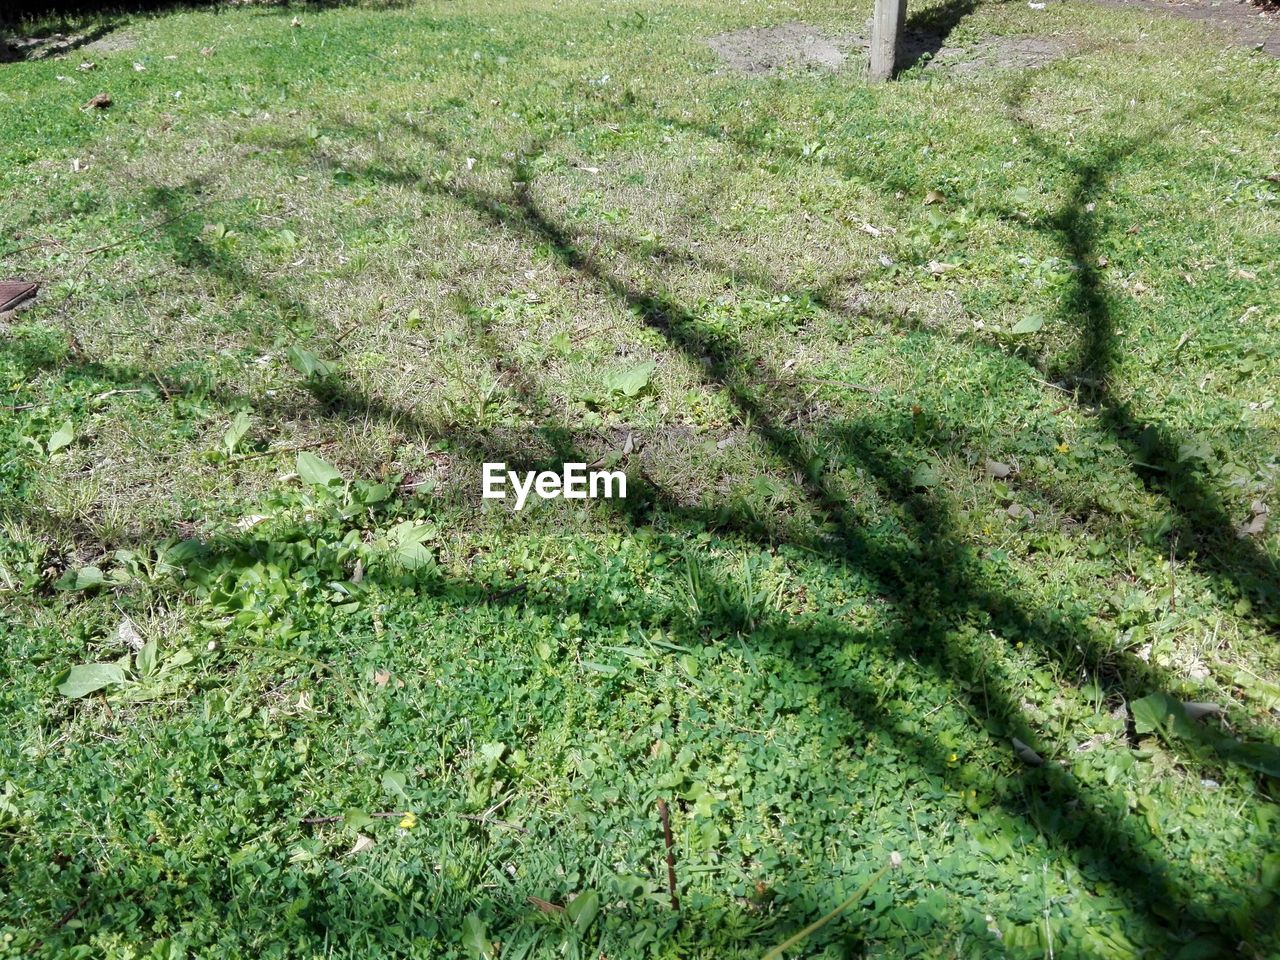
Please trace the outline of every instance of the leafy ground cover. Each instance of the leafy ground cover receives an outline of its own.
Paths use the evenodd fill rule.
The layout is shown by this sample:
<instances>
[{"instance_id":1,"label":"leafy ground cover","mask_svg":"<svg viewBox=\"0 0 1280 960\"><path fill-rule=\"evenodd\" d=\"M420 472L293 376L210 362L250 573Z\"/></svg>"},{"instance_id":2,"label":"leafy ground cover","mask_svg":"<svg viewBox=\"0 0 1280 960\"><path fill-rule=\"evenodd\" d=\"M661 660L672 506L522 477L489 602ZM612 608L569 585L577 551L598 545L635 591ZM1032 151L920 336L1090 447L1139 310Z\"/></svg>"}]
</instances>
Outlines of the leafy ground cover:
<instances>
[{"instance_id":1,"label":"leafy ground cover","mask_svg":"<svg viewBox=\"0 0 1280 960\"><path fill-rule=\"evenodd\" d=\"M124 21L99 49L0 68L0 265L45 282L38 305L8 321L0 341L0 596L5 657L0 662L0 956L758 957L853 895L856 902L790 956L1274 957L1277 940L1277 537L1268 522L1280 463L1278 63L1242 52L1206 57L1196 27L1080 5L919 8L913 23L951 27L949 40L1053 36L1069 53L1035 70L912 70L893 86L868 87L855 69L743 77L722 69L707 36L799 19L836 34L869 12L846 3L457 1L384 8L223 8ZM579 458L628 471L627 500L511 509L478 499L481 461L548 467ZM669 810L674 891L658 801Z\"/></svg>"}]
</instances>

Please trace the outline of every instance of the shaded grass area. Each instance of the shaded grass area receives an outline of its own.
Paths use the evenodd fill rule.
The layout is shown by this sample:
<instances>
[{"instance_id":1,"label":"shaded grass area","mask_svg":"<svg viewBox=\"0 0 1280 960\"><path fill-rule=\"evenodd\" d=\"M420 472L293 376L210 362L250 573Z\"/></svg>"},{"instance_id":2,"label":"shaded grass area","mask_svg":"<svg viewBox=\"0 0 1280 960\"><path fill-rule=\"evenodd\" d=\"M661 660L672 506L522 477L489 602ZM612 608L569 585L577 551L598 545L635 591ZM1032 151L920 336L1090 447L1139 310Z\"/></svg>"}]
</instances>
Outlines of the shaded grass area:
<instances>
[{"instance_id":1,"label":"shaded grass area","mask_svg":"<svg viewBox=\"0 0 1280 960\"><path fill-rule=\"evenodd\" d=\"M1265 345L1279 278L1265 255L1278 210L1263 135L1276 106L1254 90L1275 66L1239 58L1214 73L1172 25L1158 53L1123 48L1120 14L1070 20L1089 52L1036 75L917 80L875 92L853 77L715 78L699 38L764 13L733 7L623 6L605 16L530 3L505 19L479 6L323 14L301 27L255 11L223 29L199 14L146 24L147 71L107 68L126 109L105 118L69 118L36 64L1 79L40 118L9 146L5 180L31 207L14 211L12 248L52 293L2 350L12 410L3 459L10 647L2 702L20 729L5 752L5 872L13 950L472 955L755 956L848 896L897 852L904 864L805 949L814 955L1266 956L1275 944L1275 787L1256 767L1274 738L1275 536L1235 536L1250 501L1274 495L1277 363ZM472 496L480 460L543 466L605 454L630 471L632 497L585 511L483 509ZM67 665L119 656L122 613L165 651L204 650L168 687L69 702L52 689ZM1131 704L1153 693L1223 701L1235 743L1137 734ZM314 449L362 482L314 491L281 474ZM682 914L670 910L657 798L673 804ZM973 32L1034 29L999 6L958 22ZM653 359L652 381L631 398L601 376ZM399 563L404 523L425 523L426 559ZM92 563L109 585L67 592L52 583ZM217 457L229 419L250 414L250 439ZM603 906L583 923L557 911L587 891ZM93 179L65 186L62 157L83 154ZM307 376L287 349L304 349L337 372ZM1049 762L1027 767L1010 744L1016 736ZM1027 314L1045 321L1032 336L1009 332ZM800 12L821 22L842 13L813 3ZM76 439L49 453L64 420Z\"/></svg>"}]
</instances>

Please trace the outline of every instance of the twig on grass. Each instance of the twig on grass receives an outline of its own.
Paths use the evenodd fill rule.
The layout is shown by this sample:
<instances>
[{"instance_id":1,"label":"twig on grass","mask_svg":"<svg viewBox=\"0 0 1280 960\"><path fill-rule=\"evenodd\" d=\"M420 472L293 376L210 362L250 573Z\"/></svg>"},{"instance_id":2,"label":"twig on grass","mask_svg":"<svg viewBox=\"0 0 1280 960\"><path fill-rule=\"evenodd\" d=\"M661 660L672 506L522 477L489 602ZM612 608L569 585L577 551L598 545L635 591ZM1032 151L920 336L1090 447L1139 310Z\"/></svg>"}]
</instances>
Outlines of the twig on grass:
<instances>
[{"instance_id":1,"label":"twig on grass","mask_svg":"<svg viewBox=\"0 0 1280 960\"><path fill-rule=\"evenodd\" d=\"M554 914L563 914L567 911L565 907L542 899L531 895L526 898L527 902L534 906L543 913Z\"/></svg>"},{"instance_id":2,"label":"twig on grass","mask_svg":"<svg viewBox=\"0 0 1280 960\"><path fill-rule=\"evenodd\" d=\"M528 584L520 583L502 590L486 594L485 603L496 603L518 595L522 593L528 589Z\"/></svg>"},{"instance_id":3,"label":"twig on grass","mask_svg":"<svg viewBox=\"0 0 1280 960\"><path fill-rule=\"evenodd\" d=\"M0 253L0 260L43 246L62 246L61 242L55 239L49 238L45 238L17 248Z\"/></svg>"},{"instance_id":4,"label":"twig on grass","mask_svg":"<svg viewBox=\"0 0 1280 960\"><path fill-rule=\"evenodd\" d=\"M86 894L84 897L70 908L56 921L51 925L46 935L51 934L65 926L78 915L81 910L89 901L90 895ZM33 950L40 950L44 945L44 939L38 939L33 946Z\"/></svg>"},{"instance_id":5,"label":"twig on grass","mask_svg":"<svg viewBox=\"0 0 1280 960\"><path fill-rule=\"evenodd\" d=\"M81 256L91 256L104 251L124 244L161 229L215 203L223 202L224 198L213 197L209 199L195 204L185 210L166 218L155 224L132 231L124 237L107 243L77 252ZM225 199L232 200L239 200L248 199L246 195L238 197Z\"/></svg>"},{"instance_id":6,"label":"twig on grass","mask_svg":"<svg viewBox=\"0 0 1280 960\"><path fill-rule=\"evenodd\" d=\"M319 440L308 443L270 449L253 453L238 455L229 459L229 463L239 463L279 454L300 452L324 446L333 441L325 440Z\"/></svg>"},{"instance_id":7,"label":"twig on grass","mask_svg":"<svg viewBox=\"0 0 1280 960\"><path fill-rule=\"evenodd\" d=\"M1071 390L1058 384L1050 382L1038 377L1031 375L1029 379L1044 386L1061 392L1069 395L1073 392Z\"/></svg>"},{"instance_id":8,"label":"twig on grass","mask_svg":"<svg viewBox=\"0 0 1280 960\"><path fill-rule=\"evenodd\" d=\"M517 824L483 815L461 814L454 814L459 819L482 824L490 824L512 830L527 835L529 831L525 828ZM345 822L345 815L332 815L328 816L303 818L297 822L301 825L328 825ZM400 819L407 815L407 811L381 811L367 814L370 818L383 819Z\"/></svg>"},{"instance_id":9,"label":"twig on grass","mask_svg":"<svg viewBox=\"0 0 1280 960\"><path fill-rule=\"evenodd\" d=\"M860 887L853 894L834 909L766 953L761 960L779 960L785 952L839 916L843 912L863 898L890 868L891 864L885 864L882 868Z\"/></svg>"},{"instance_id":10,"label":"twig on grass","mask_svg":"<svg viewBox=\"0 0 1280 960\"><path fill-rule=\"evenodd\" d=\"M677 887L674 853L673 849L674 845L667 804L663 798L658 798L657 803L663 829L668 879L668 885L672 910L676 911L680 909Z\"/></svg>"},{"instance_id":11,"label":"twig on grass","mask_svg":"<svg viewBox=\"0 0 1280 960\"><path fill-rule=\"evenodd\" d=\"M56 930L62 928L78 915L82 908L86 905L90 898L90 896L86 894L83 898L64 913L53 925L52 930Z\"/></svg>"}]
</instances>

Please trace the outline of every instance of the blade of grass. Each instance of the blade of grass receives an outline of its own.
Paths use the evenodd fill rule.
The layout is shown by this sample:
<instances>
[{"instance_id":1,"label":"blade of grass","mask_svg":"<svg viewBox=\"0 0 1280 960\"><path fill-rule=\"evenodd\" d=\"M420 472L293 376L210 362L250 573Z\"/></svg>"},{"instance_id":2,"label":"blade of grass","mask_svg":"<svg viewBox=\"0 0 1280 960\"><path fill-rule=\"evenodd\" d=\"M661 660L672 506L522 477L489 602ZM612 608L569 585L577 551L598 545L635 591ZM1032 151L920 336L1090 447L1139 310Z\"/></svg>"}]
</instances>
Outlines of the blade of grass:
<instances>
[{"instance_id":1,"label":"blade of grass","mask_svg":"<svg viewBox=\"0 0 1280 960\"><path fill-rule=\"evenodd\" d=\"M831 911L780 944L770 950L763 956L761 960L779 960L787 950L797 945L814 933L835 919L855 903L863 898L869 891L889 870L889 864L886 864L870 878L849 897Z\"/></svg>"}]
</instances>

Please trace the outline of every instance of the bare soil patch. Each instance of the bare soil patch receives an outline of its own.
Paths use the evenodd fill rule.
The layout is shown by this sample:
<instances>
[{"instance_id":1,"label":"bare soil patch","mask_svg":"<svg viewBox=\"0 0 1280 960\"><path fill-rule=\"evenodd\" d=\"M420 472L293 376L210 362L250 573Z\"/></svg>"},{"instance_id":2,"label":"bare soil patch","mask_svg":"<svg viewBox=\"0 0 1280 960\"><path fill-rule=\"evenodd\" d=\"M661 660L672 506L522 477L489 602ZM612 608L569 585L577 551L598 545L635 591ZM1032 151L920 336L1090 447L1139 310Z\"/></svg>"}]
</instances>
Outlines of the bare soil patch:
<instances>
[{"instance_id":1,"label":"bare soil patch","mask_svg":"<svg viewBox=\"0 0 1280 960\"><path fill-rule=\"evenodd\" d=\"M1257 49L1271 56L1280 58L1280 7L1274 6L1265 7L1232 0L1093 0L1103 5L1118 8L1147 10L1215 25L1236 45Z\"/></svg>"},{"instance_id":2,"label":"bare soil patch","mask_svg":"<svg viewBox=\"0 0 1280 960\"><path fill-rule=\"evenodd\" d=\"M864 38L851 34L828 36L807 24L796 22L772 27L745 29L716 35L706 41L709 47L723 59L729 69L746 74L765 74L781 70L809 67L836 71L844 64L850 53L865 44Z\"/></svg>"},{"instance_id":3,"label":"bare soil patch","mask_svg":"<svg viewBox=\"0 0 1280 960\"><path fill-rule=\"evenodd\" d=\"M724 62L727 69L746 74L757 75L797 69L838 70L851 61L860 67L865 65L869 41L866 33L825 34L811 25L796 22L765 28L752 28L720 34L708 39L707 44ZM1028 69L1043 65L1070 53L1072 48L1070 42L1062 38L992 37L970 43L950 44L939 34L925 31L907 31L904 41L903 69L923 60L925 70L945 69L963 73L987 69Z\"/></svg>"},{"instance_id":4,"label":"bare soil patch","mask_svg":"<svg viewBox=\"0 0 1280 960\"><path fill-rule=\"evenodd\" d=\"M15 60L40 60L66 56L78 51L98 53L120 52L135 49L137 40L126 32L116 32L113 25L105 24L83 33L55 33L7 38L7 42L0 46L0 62Z\"/></svg>"},{"instance_id":5,"label":"bare soil patch","mask_svg":"<svg viewBox=\"0 0 1280 960\"><path fill-rule=\"evenodd\" d=\"M136 38L127 32L115 32L104 36L87 44L84 49L91 52L100 53L109 53L129 51L137 48L138 42Z\"/></svg>"},{"instance_id":6,"label":"bare soil patch","mask_svg":"<svg viewBox=\"0 0 1280 960\"><path fill-rule=\"evenodd\" d=\"M1074 48L1069 39L1056 37L1001 37L987 38L968 44L938 45L937 38L926 34L909 34L906 41L904 63L910 65L926 54L933 54L925 65L925 70L946 69L959 73L974 72L985 69L1002 69L1025 70L1040 67L1070 54Z\"/></svg>"}]
</instances>

